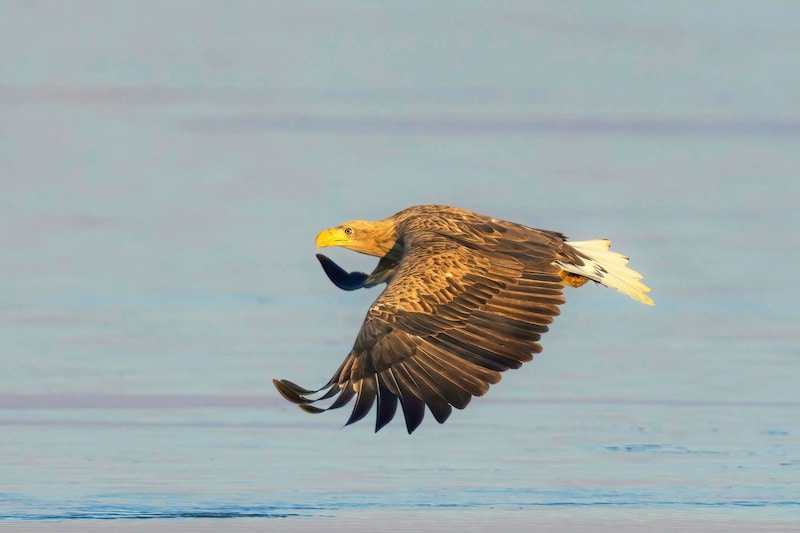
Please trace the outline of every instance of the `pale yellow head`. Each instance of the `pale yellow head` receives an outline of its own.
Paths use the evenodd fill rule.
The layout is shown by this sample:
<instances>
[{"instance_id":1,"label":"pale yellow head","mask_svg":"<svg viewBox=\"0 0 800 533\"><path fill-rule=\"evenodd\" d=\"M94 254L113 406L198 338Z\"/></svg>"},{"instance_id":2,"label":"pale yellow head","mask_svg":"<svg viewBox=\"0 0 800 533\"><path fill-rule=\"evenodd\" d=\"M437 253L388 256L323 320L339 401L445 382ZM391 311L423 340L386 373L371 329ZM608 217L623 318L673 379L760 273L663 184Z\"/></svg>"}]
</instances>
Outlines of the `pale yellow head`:
<instances>
[{"instance_id":1,"label":"pale yellow head","mask_svg":"<svg viewBox=\"0 0 800 533\"><path fill-rule=\"evenodd\" d=\"M353 220L332 228L327 229L319 233L316 239L316 247L337 246L344 247L363 254L381 257L387 254L393 247L397 239L393 224L387 224L385 220L375 222L360 220Z\"/></svg>"}]
</instances>

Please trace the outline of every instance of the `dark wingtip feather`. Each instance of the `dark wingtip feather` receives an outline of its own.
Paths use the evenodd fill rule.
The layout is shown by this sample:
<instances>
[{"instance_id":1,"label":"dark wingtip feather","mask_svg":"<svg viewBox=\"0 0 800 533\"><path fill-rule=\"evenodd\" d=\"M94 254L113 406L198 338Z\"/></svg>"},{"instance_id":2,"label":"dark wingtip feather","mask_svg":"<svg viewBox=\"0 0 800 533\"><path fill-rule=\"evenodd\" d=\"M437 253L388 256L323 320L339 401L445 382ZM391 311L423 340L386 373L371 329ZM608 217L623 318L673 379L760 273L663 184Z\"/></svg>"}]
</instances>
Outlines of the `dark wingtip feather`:
<instances>
[{"instance_id":1,"label":"dark wingtip feather","mask_svg":"<svg viewBox=\"0 0 800 533\"><path fill-rule=\"evenodd\" d=\"M279 380L273 379L273 384L277 381L282 383L290 387L298 393L301 394L313 394L320 391L319 389L315 390L307 389L300 386L295 383L285 379Z\"/></svg>"},{"instance_id":2,"label":"dark wingtip feather","mask_svg":"<svg viewBox=\"0 0 800 533\"><path fill-rule=\"evenodd\" d=\"M379 376L378 378L377 411L375 429L376 433L390 422L395 416L398 403L398 399L385 385Z\"/></svg>"},{"instance_id":3,"label":"dark wingtip feather","mask_svg":"<svg viewBox=\"0 0 800 533\"><path fill-rule=\"evenodd\" d=\"M409 435L413 433L415 429L417 429L423 420L425 411L425 405L421 400L409 393L405 393L400 399L406 424L407 431Z\"/></svg>"},{"instance_id":4,"label":"dark wingtip feather","mask_svg":"<svg viewBox=\"0 0 800 533\"><path fill-rule=\"evenodd\" d=\"M448 404L444 402L433 404L428 404L429 409L439 424L443 424L449 417L452 413L452 407Z\"/></svg>"},{"instance_id":5,"label":"dark wingtip feather","mask_svg":"<svg viewBox=\"0 0 800 533\"><path fill-rule=\"evenodd\" d=\"M328 410L332 409L336 409L340 408L349 403L355 394L354 389L349 385L341 389L338 396L334 402L327 408ZM332 388L331 390L334 391L338 389Z\"/></svg>"},{"instance_id":6,"label":"dark wingtip feather","mask_svg":"<svg viewBox=\"0 0 800 533\"><path fill-rule=\"evenodd\" d=\"M321 413L328 410L324 408L320 408L309 404L302 403L297 406L304 411L309 413L316 414Z\"/></svg>"},{"instance_id":7,"label":"dark wingtip feather","mask_svg":"<svg viewBox=\"0 0 800 533\"><path fill-rule=\"evenodd\" d=\"M297 404L301 404L307 402L307 398L303 397L303 394L310 394L314 392L303 388L287 380L283 380L273 379L273 384L282 396L289 401Z\"/></svg>"},{"instance_id":8,"label":"dark wingtip feather","mask_svg":"<svg viewBox=\"0 0 800 533\"><path fill-rule=\"evenodd\" d=\"M361 380L355 404L352 412L348 420L345 425L350 425L364 418L371 409L375 401L376 395L376 391L375 382L376 378L374 375L370 378L365 378Z\"/></svg>"}]
</instances>

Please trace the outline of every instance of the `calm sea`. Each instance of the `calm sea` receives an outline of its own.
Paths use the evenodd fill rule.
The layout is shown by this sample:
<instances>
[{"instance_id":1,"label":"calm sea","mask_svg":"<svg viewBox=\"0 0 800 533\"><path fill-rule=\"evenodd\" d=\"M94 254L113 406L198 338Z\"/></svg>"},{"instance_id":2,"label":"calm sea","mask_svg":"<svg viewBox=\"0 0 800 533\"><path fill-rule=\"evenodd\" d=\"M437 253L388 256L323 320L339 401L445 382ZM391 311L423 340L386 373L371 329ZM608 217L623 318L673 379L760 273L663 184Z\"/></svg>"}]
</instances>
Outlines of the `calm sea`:
<instances>
[{"instance_id":1,"label":"calm sea","mask_svg":"<svg viewBox=\"0 0 800 533\"><path fill-rule=\"evenodd\" d=\"M800 4L773 2L344 2L9 0L0 9L0 528L66 530L148 523L172 532L194 527L283 530L440 530L448 524L463 531L654 528L789 530L800 524L800 333L796 273L800 252L800 32ZM343 359L377 290L344 293L329 283L313 256L316 232L351 218L381 218L416 203L447 203L585 239L609 236L653 289L654 309L595 285L568 291L568 302L543 342L545 352L440 426L430 416L412 437L399 420L373 435L372 419L342 429L348 409L312 417L281 399L269 381L280 376L314 388L327 380ZM330 254L349 269L370 269L374 260L344 251Z\"/></svg>"}]
</instances>

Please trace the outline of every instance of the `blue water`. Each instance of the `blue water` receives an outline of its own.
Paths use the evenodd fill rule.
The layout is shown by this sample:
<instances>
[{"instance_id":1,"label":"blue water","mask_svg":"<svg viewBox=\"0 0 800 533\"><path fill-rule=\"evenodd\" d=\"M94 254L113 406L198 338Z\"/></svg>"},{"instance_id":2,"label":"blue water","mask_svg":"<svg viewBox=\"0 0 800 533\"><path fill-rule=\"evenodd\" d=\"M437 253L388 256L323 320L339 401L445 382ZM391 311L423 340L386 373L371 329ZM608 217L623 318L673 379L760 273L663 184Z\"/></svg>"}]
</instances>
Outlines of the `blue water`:
<instances>
[{"instance_id":1,"label":"blue water","mask_svg":"<svg viewBox=\"0 0 800 533\"><path fill-rule=\"evenodd\" d=\"M362 2L86 2L6 2L0 9L0 377L0 519L29 521L109 518L340 517L368 511L465 509L493 518L498 509L583 509L604 517L624 517L628 509L788 521L800 518L800 316L794 272L800 250L800 150L798 6L787 2L560 3L403 2L380 6ZM269 381L276 376L314 387L325 382L344 357L377 290L344 293L329 284L313 256L316 232L350 218L381 218L415 203L446 203L582 238L610 237L653 289L654 309L593 285L568 292L568 302L543 343L545 352L440 427L431 417L409 438L400 419L375 435L370 420L344 428L345 411L309 416L281 399ZM348 268L367 270L374 260L335 250L331 255Z\"/></svg>"}]
</instances>

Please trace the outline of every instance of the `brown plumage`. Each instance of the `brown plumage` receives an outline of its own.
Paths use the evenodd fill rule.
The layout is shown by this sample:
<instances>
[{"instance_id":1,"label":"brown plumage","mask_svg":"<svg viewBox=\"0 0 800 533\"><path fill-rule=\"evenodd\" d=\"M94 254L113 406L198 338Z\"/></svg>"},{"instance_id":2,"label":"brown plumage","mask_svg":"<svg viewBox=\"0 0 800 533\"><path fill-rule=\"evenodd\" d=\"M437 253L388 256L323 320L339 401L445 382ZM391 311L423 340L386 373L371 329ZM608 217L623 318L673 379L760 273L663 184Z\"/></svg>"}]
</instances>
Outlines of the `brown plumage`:
<instances>
[{"instance_id":1,"label":"brown plumage","mask_svg":"<svg viewBox=\"0 0 800 533\"><path fill-rule=\"evenodd\" d=\"M341 407L356 398L348 425L364 418L377 401L376 432L393 419L400 402L409 435L421 424L426 406L440 424L446 421L454 408L464 409L473 396L480 396L501 379L501 371L519 367L542 350L539 341L564 302L563 285L580 286L590 279L613 288L647 304L652 304L639 274L625 266L628 258L608 250L608 240L570 242L560 233L536 229L448 206L414 206L378 222L352 221L319 233L317 247L336 245L381 258L372 274L345 272L324 255L317 255L330 279L346 291L387 282L387 286L370 308L350 353L328 383L316 390L307 390L287 380L272 380L281 395L312 413ZM336 397L324 410L314 403Z\"/></svg>"}]
</instances>

